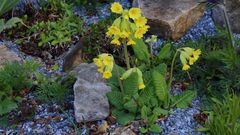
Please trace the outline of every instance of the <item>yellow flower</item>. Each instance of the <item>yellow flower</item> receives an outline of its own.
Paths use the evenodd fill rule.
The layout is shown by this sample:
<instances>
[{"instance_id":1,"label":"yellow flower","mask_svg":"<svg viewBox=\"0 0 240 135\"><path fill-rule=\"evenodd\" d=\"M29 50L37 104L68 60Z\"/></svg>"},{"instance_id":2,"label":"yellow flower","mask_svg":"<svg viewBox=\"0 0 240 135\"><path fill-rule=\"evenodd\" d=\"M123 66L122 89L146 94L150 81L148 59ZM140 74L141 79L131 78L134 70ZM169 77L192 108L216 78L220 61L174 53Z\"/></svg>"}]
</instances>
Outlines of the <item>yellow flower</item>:
<instances>
[{"instance_id":1,"label":"yellow flower","mask_svg":"<svg viewBox=\"0 0 240 135\"><path fill-rule=\"evenodd\" d=\"M202 50L198 49L197 50L192 53L194 54L192 54L195 61L198 60L200 53L201 55L201 51Z\"/></svg>"},{"instance_id":2,"label":"yellow flower","mask_svg":"<svg viewBox=\"0 0 240 135\"><path fill-rule=\"evenodd\" d=\"M192 57L189 57L189 65L193 65L195 61L196 60Z\"/></svg>"},{"instance_id":3,"label":"yellow flower","mask_svg":"<svg viewBox=\"0 0 240 135\"><path fill-rule=\"evenodd\" d=\"M145 29L145 33L144 34L147 32L150 27L151 26L145 25L141 27L144 31Z\"/></svg>"},{"instance_id":4,"label":"yellow flower","mask_svg":"<svg viewBox=\"0 0 240 135\"><path fill-rule=\"evenodd\" d=\"M188 64L184 64L182 70L186 71L190 69L190 66Z\"/></svg>"},{"instance_id":5,"label":"yellow flower","mask_svg":"<svg viewBox=\"0 0 240 135\"><path fill-rule=\"evenodd\" d=\"M120 41L116 38L114 38L111 42L111 44L114 44L119 46L120 45Z\"/></svg>"},{"instance_id":6,"label":"yellow flower","mask_svg":"<svg viewBox=\"0 0 240 135\"><path fill-rule=\"evenodd\" d=\"M136 38L142 38L145 33L146 33L146 29L144 28L140 28L136 30L135 35Z\"/></svg>"},{"instance_id":7,"label":"yellow flower","mask_svg":"<svg viewBox=\"0 0 240 135\"><path fill-rule=\"evenodd\" d=\"M138 87L140 88L138 89L144 89L145 87L144 83L140 83Z\"/></svg>"},{"instance_id":8,"label":"yellow flower","mask_svg":"<svg viewBox=\"0 0 240 135\"><path fill-rule=\"evenodd\" d=\"M132 8L129 10L129 14L130 18L135 19L139 18L141 16L141 12L140 8Z\"/></svg>"},{"instance_id":9,"label":"yellow flower","mask_svg":"<svg viewBox=\"0 0 240 135\"><path fill-rule=\"evenodd\" d=\"M134 40L130 39L129 40L127 43L127 45L135 45L136 43Z\"/></svg>"},{"instance_id":10,"label":"yellow flower","mask_svg":"<svg viewBox=\"0 0 240 135\"><path fill-rule=\"evenodd\" d=\"M104 73L103 71L103 78L107 79L111 77L112 75L113 74L109 71L105 71Z\"/></svg>"},{"instance_id":11,"label":"yellow flower","mask_svg":"<svg viewBox=\"0 0 240 135\"><path fill-rule=\"evenodd\" d=\"M121 36L119 37L124 38L128 38L129 37L131 33L129 32L123 31L122 33L121 31Z\"/></svg>"},{"instance_id":12,"label":"yellow flower","mask_svg":"<svg viewBox=\"0 0 240 135\"><path fill-rule=\"evenodd\" d=\"M144 17L140 17L136 19L135 22L135 23L137 27L142 27L146 25L147 21L148 20Z\"/></svg>"},{"instance_id":13,"label":"yellow flower","mask_svg":"<svg viewBox=\"0 0 240 135\"><path fill-rule=\"evenodd\" d=\"M115 26L112 26L108 28L108 32L107 33L106 32L107 36L117 35L121 33L121 32L119 28Z\"/></svg>"},{"instance_id":14,"label":"yellow flower","mask_svg":"<svg viewBox=\"0 0 240 135\"><path fill-rule=\"evenodd\" d=\"M117 3L119 2L114 2L111 6L111 11L115 13L120 14L123 12L123 8L122 8L121 4Z\"/></svg>"},{"instance_id":15,"label":"yellow flower","mask_svg":"<svg viewBox=\"0 0 240 135\"><path fill-rule=\"evenodd\" d=\"M104 71L103 72L104 67L100 67L99 69L98 67L98 72L103 73Z\"/></svg>"},{"instance_id":16,"label":"yellow flower","mask_svg":"<svg viewBox=\"0 0 240 135\"><path fill-rule=\"evenodd\" d=\"M103 64L106 65L110 65L111 64L113 60L112 59L110 56L106 56L108 57L103 58Z\"/></svg>"},{"instance_id":17,"label":"yellow flower","mask_svg":"<svg viewBox=\"0 0 240 135\"><path fill-rule=\"evenodd\" d=\"M93 60L96 66L97 65L99 67L103 66L103 65L102 61L98 58L94 58Z\"/></svg>"}]
</instances>

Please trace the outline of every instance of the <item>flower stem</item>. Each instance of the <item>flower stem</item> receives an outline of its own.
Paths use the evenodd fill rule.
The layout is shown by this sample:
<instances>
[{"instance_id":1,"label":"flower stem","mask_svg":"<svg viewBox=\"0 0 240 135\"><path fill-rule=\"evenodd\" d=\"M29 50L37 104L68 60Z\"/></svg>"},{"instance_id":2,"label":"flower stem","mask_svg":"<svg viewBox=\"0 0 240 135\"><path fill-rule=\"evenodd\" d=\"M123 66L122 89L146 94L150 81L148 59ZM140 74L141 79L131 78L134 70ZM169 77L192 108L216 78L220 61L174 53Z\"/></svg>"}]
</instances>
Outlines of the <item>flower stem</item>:
<instances>
[{"instance_id":1,"label":"flower stem","mask_svg":"<svg viewBox=\"0 0 240 135\"><path fill-rule=\"evenodd\" d=\"M224 0L223 4L222 9L224 13L224 18L228 33L229 39L233 48L235 47L235 42L233 36L233 34L231 29L231 25L229 19L226 9L225 4L226 6L226 0Z\"/></svg>"},{"instance_id":2,"label":"flower stem","mask_svg":"<svg viewBox=\"0 0 240 135\"><path fill-rule=\"evenodd\" d=\"M124 91L122 81L120 79L119 67L116 66L116 71L119 83L120 89L122 93L123 95L124 93Z\"/></svg>"},{"instance_id":3,"label":"flower stem","mask_svg":"<svg viewBox=\"0 0 240 135\"><path fill-rule=\"evenodd\" d=\"M124 53L126 61L127 69L130 69L130 65L128 53L127 46L125 43L124 48Z\"/></svg>"},{"instance_id":4,"label":"flower stem","mask_svg":"<svg viewBox=\"0 0 240 135\"><path fill-rule=\"evenodd\" d=\"M171 88L173 77L173 69L176 58L179 51L180 50L177 50L173 58L171 65L170 77L168 87Z\"/></svg>"},{"instance_id":5,"label":"flower stem","mask_svg":"<svg viewBox=\"0 0 240 135\"><path fill-rule=\"evenodd\" d=\"M187 70L187 74L190 81L192 82L192 79L188 71Z\"/></svg>"}]
</instances>

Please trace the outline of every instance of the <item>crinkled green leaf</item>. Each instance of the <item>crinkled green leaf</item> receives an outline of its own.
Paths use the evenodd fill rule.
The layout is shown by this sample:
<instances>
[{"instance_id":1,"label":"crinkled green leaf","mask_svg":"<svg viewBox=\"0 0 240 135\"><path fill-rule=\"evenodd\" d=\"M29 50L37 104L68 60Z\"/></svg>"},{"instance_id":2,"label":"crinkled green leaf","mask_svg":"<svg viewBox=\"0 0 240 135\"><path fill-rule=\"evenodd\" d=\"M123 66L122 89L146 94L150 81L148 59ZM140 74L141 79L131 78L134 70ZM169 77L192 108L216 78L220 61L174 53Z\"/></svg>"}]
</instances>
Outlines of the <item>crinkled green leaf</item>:
<instances>
[{"instance_id":1,"label":"crinkled green leaf","mask_svg":"<svg viewBox=\"0 0 240 135\"><path fill-rule=\"evenodd\" d=\"M178 108L187 108L188 106L192 101L196 94L196 93L197 92L188 90L184 92L183 93L172 97L172 107L176 106Z\"/></svg>"},{"instance_id":2,"label":"crinkled green leaf","mask_svg":"<svg viewBox=\"0 0 240 135\"><path fill-rule=\"evenodd\" d=\"M124 94L131 96L132 96L138 92L138 76L137 72L132 72L132 73L127 79L123 80L123 84Z\"/></svg>"},{"instance_id":3,"label":"crinkled green leaf","mask_svg":"<svg viewBox=\"0 0 240 135\"><path fill-rule=\"evenodd\" d=\"M163 102L167 101L169 92L167 84L164 76L157 71L155 70L153 70L152 73L153 85L157 96L160 101L165 101Z\"/></svg>"},{"instance_id":4,"label":"crinkled green leaf","mask_svg":"<svg viewBox=\"0 0 240 135\"><path fill-rule=\"evenodd\" d=\"M131 113L127 113L123 111L120 111L116 109L113 109L112 111L112 115L117 118L117 122L122 125L125 125L129 123L135 119L135 115Z\"/></svg>"},{"instance_id":5,"label":"crinkled green leaf","mask_svg":"<svg viewBox=\"0 0 240 135\"><path fill-rule=\"evenodd\" d=\"M110 103L112 105L118 109L122 109L123 107L123 96L121 92L119 91L112 91L108 93L107 92L107 96Z\"/></svg>"},{"instance_id":6,"label":"crinkled green leaf","mask_svg":"<svg viewBox=\"0 0 240 135\"><path fill-rule=\"evenodd\" d=\"M166 59L170 57L171 49L171 44L166 44L161 50L157 56L159 60L162 60Z\"/></svg>"},{"instance_id":7,"label":"crinkled green leaf","mask_svg":"<svg viewBox=\"0 0 240 135\"><path fill-rule=\"evenodd\" d=\"M168 115L169 111L161 108L159 107L155 107L153 111L153 113L156 113L158 115Z\"/></svg>"},{"instance_id":8,"label":"crinkled green leaf","mask_svg":"<svg viewBox=\"0 0 240 135\"><path fill-rule=\"evenodd\" d=\"M134 45L132 45L132 46L134 53L138 59L147 63L149 63L150 59L150 55L148 51L148 49L146 45L142 39L137 39L135 40L136 44Z\"/></svg>"},{"instance_id":9,"label":"crinkled green leaf","mask_svg":"<svg viewBox=\"0 0 240 135\"><path fill-rule=\"evenodd\" d=\"M4 27L5 29L9 29L16 26L16 24L21 22L23 21L19 18L17 17L13 17L7 21Z\"/></svg>"}]
</instances>

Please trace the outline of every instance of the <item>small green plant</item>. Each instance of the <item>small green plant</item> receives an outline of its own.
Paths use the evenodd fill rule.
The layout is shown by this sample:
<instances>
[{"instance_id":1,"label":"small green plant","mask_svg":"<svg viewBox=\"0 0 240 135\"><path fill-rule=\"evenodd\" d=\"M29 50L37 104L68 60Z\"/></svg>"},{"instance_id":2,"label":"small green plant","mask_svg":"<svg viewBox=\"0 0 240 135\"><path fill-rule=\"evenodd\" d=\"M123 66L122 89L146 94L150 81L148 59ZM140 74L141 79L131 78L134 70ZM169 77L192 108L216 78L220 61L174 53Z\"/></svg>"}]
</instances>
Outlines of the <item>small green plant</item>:
<instances>
[{"instance_id":1,"label":"small green plant","mask_svg":"<svg viewBox=\"0 0 240 135\"><path fill-rule=\"evenodd\" d=\"M240 97L234 94L227 94L222 102L214 98L212 99L214 102L214 107L213 112L210 113L209 119L207 125L206 123L206 127L212 135L220 135L218 134L225 135L239 135L240 133L240 120L239 122L240 116Z\"/></svg>"},{"instance_id":2,"label":"small green plant","mask_svg":"<svg viewBox=\"0 0 240 135\"><path fill-rule=\"evenodd\" d=\"M108 100L112 106L112 115L117 118L118 123L125 125L136 119L143 119L146 125L139 130L143 133L150 132L161 132L161 127L155 124L155 123L159 116L168 114L171 107L185 108L190 104L195 95L195 91L188 90L179 95L173 96L170 93L173 77L173 70L177 56L180 56L180 60L182 64L182 70L189 72L188 71L193 64L197 61L201 52L199 49L196 50L189 47L185 47L177 49L170 65L170 75L169 79L166 79L168 70L168 66L164 63L158 62L156 61L163 61L169 58L169 54L171 54L171 44L166 44L157 56L153 55L151 45L150 50L143 40L143 36L148 30L147 19L141 15L141 10L138 8L132 8L129 10L124 10L119 3L115 2L111 7L112 12L119 14L121 14L108 29L107 36L114 39L110 42L118 47L123 47L124 60L126 64L126 69L115 64L113 56L105 53L98 55L98 57L93 60L97 67L103 78L108 79L109 86L111 86L112 90L111 92L107 93ZM147 42L156 42L156 36L152 36ZM134 54L130 54L128 50L131 46Z\"/></svg>"},{"instance_id":3,"label":"small green plant","mask_svg":"<svg viewBox=\"0 0 240 135\"><path fill-rule=\"evenodd\" d=\"M16 17L11 17L13 18L9 19L6 23L4 19L0 19L0 33L7 29L12 29L10 28L17 27L15 26L19 23L23 24L22 20L20 18Z\"/></svg>"},{"instance_id":4,"label":"small green plant","mask_svg":"<svg viewBox=\"0 0 240 135\"><path fill-rule=\"evenodd\" d=\"M63 14L60 14L61 19L60 17L59 19L55 21L39 22L32 26L28 31L28 32L30 35L34 33L39 33L37 39L39 41L38 45L41 46L49 44L54 45L52 46L62 45L66 43L71 42L73 35L80 34L81 34L83 25L83 20L75 15L74 14L71 9L71 6L62 1L58 4L60 4L63 11L64 11Z\"/></svg>"},{"instance_id":5,"label":"small green plant","mask_svg":"<svg viewBox=\"0 0 240 135\"><path fill-rule=\"evenodd\" d=\"M45 75L41 74L37 74L37 87L35 92L34 90L34 94L39 101L46 103L59 102L66 96L69 91L67 88L67 86L61 84L61 83L58 79L54 80L50 80L52 79L46 77Z\"/></svg>"},{"instance_id":6,"label":"small green plant","mask_svg":"<svg viewBox=\"0 0 240 135\"><path fill-rule=\"evenodd\" d=\"M36 70L38 66L37 64L31 61L26 61L22 66L21 64L16 62L10 63L6 63L2 68L0 71L0 115L3 115L11 111L16 108L17 108L17 103L21 101L21 97L17 95L24 89L29 88L33 85L32 76L33 74Z\"/></svg>"},{"instance_id":7,"label":"small green plant","mask_svg":"<svg viewBox=\"0 0 240 135\"><path fill-rule=\"evenodd\" d=\"M70 3L73 3L78 6L85 7L88 11L92 13L96 13L96 7L100 6L103 2L107 2L109 3L113 0L69 0Z\"/></svg>"},{"instance_id":8,"label":"small green plant","mask_svg":"<svg viewBox=\"0 0 240 135\"><path fill-rule=\"evenodd\" d=\"M5 30L8 29L15 27L18 23L22 23L23 24L22 20L20 18L16 17L12 17L12 18L8 20L5 23L5 19L0 19L0 33ZM0 4L0 17L5 13L12 9L13 7L17 5L17 3L21 0L11 0L10 2L7 0L2 0Z\"/></svg>"}]
</instances>

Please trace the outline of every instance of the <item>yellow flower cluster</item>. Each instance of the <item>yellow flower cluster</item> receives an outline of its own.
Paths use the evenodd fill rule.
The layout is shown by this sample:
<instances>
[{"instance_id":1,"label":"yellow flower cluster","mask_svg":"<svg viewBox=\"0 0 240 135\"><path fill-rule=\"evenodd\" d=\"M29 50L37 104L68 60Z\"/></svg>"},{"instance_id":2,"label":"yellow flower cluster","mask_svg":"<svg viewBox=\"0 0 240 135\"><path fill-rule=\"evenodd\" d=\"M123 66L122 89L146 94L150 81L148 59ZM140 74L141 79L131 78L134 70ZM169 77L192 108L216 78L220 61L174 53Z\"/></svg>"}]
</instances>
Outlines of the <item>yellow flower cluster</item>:
<instances>
[{"instance_id":1,"label":"yellow flower cluster","mask_svg":"<svg viewBox=\"0 0 240 135\"><path fill-rule=\"evenodd\" d=\"M96 64L98 68L98 72L102 73L103 77L103 78L107 79L111 77L112 75L112 71L114 63L114 59L112 55L104 53L99 55L98 54L98 58L94 58L93 60L95 64L95 66Z\"/></svg>"},{"instance_id":2,"label":"yellow flower cluster","mask_svg":"<svg viewBox=\"0 0 240 135\"><path fill-rule=\"evenodd\" d=\"M144 89L145 87L142 76L142 72L137 68L132 68L128 70L122 75L123 76L119 79L123 80L126 79L134 72L136 72L138 76L138 88L140 89Z\"/></svg>"},{"instance_id":3,"label":"yellow flower cluster","mask_svg":"<svg viewBox=\"0 0 240 135\"><path fill-rule=\"evenodd\" d=\"M190 69L190 65L192 65L198 60L200 53L201 55L201 50L199 49L195 50L195 49L189 47L185 47L185 48L180 49L180 58L181 62L183 65L182 70L186 71Z\"/></svg>"},{"instance_id":4,"label":"yellow flower cluster","mask_svg":"<svg viewBox=\"0 0 240 135\"><path fill-rule=\"evenodd\" d=\"M114 13L121 14L122 16L116 19L111 27L108 28L108 32L105 34L109 37L112 37L113 35L113 41L112 39L111 44L114 44L119 46L121 44L120 40L123 39L126 41L127 45L133 45L137 43L135 41L138 37L138 39L142 38L144 34L148 31L149 27L147 24L147 19L143 16L141 14L141 10L138 8L132 8L129 10L124 10L121 5L117 2L114 2L111 6L111 11Z\"/></svg>"}]
</instances>

